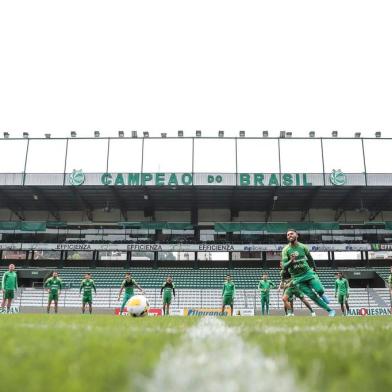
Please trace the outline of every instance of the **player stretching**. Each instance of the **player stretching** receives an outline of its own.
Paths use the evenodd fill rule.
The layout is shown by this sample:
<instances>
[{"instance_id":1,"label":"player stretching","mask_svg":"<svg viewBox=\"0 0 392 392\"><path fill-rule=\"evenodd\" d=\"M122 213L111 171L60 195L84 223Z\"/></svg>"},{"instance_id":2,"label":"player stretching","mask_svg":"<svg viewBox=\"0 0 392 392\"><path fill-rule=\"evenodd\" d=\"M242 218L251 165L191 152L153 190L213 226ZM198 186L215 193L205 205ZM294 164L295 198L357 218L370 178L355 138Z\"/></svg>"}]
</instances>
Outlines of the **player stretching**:
<instances>
[{"instance_id":1,"label":"player stretching","mask_svg":"<svg viewBox=\"0 0 392 392\"><path fill-rule=\"evenodd\" d=\"M124 289L125 289L125 294L124 292L123 300L120 311L120 315L121 315L125 306L128 301L134 294L134 287L136 287L144 294L143 290L132 277L131 273L125 273L125 278L122 283L120 291L117 300L120 301L121 295Z\"/></svg>"},{"instance_id":2,"label":"player stretching","mask_svg":"<svg viewBox=\"0 0 392 392\"><path fill-rule=\"evenodd\" d=\"M284 305L285 312L287 316L294 316L294 306L293 304L294 296L300 299L303 304L308 308L311 313L312 318L316 316L316 314L310 304L305 298L304 294L297 287L292 285L291 277L287 270L281 269L281 281L280 288L284 290L282 298Z\"/></svg>"},{"instance_id":3,"label":"player stretching","mask_svg":"<svg viewBox=\"0 0 392 392\"><path fill-rule=\"evenodd\" d=\"M349 298L349 285L348 280L343 277L343 273L341 272L336 273L337 277L337 278L335 282L335 298L337 297L339 304L340 304L343 315L347 315L349 311L348 296Z\"/></svg>"},{"instance_id":4,"label":"player stretching","mask_svg":"<svg viewBox=\"0 0 392 392\"><path fill-rule=\"evenodd\" d=\"M264 273L261 280L259 281L258 288L259 292L260 290L261 310L263 316L266 312L266 314L269 315L270 292L271 287L272 288L276 288L276 286L272 281L268 279L268 274Z\"/></svg>"},{"instance_id":5,"label":"player stretching","mask_svg":"<svg viewBox=\"0 0 392 392\"><path fill-rule=\"evenodd\" d=\"M15 264L9 264L8 271L3 274L2 281L2 289L3 297L1 307L1 313L5 313L5 304L7 301L7 313L10 313L11 304L15 296L15 292L18 288L17 279L17 275L15 271Z\"/></svg>"},{"instance_id":6,"label":"player stretching","mask_svg":"<svg viewBox=\"0 0 392 392\"><path fill-rule=\"evenodd\" d=\"M298 233L293 229L289 229L287 232L287 237L289 244L285 246L282 252L282 262L283 268L287 269L292 279L292 284L300 289L303 293L328 312L331 317L335 316L335 311L328 306L329 300L324 295L324 289L319 279L315 275L314 271L309 266L308 261L314 264L308 248L303 244L298 241Z\"/></svg>"},{"instance_id":7,"label":"player stretching","mask_svg":"<svg viewBox=\"0 0 392 392\"><path fill-rule=\"evenodd\" d=\"M48 278L44 284L44 288L47 288L47 290L49 294L48 298L47 313L50 313L50 307L53 300L54 303L55 313L58 313L58 300L61 290L63 286L62 282L58 277L58 272L55 271L52 273L52 277Z\"/></svg>"},{"instance_id":8,"label":"player stretching","mask_svg":"<svg viewBox=\"0 0 392 392\"><path fill-rule=\"evenodd\" d=\"M79 296L81 293L83 289L82 308L82 312L84 315L85 311L85 307L87 303L89 306L89 312L91 315L92 311L92 290L94 290L95 295L96 293L96 288L94 280L91 278L91 274L90 273L86 273L84 278L81 283L80 287Z\"/></svg>"},{"instance_id":9,"label":"player stretching","mask_svg":"<svg viewBox=\"0 0 392 392\"><path fill-rule=\"evenodd\" d=\"M168 276L165 282L162 284L161 289L160 295L162 298L162 292L163 294L163 315L169 315L169 310L172 299L172 294L175 298L175 287L173 283L173 280L171 276Z\"/></svg>"}]
</instances>

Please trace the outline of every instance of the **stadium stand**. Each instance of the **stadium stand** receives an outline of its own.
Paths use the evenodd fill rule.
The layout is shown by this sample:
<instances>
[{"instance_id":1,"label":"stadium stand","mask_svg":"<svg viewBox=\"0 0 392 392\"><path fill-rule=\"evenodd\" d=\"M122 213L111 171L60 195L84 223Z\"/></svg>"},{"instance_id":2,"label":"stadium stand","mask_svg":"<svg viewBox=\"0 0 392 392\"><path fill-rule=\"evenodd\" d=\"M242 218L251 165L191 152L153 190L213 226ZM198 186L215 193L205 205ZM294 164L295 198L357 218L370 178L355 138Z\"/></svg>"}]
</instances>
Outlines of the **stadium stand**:
<instances>
[{"instance_id":1,"label":"stadium stand","mask_svg":"<svg viewBox=\"0 0 392 392\"><path fill-rule=\"evenodd\" d=\"M196 270L189 268L164 268L156 269L139 267L131 269L133 276L144 289L152 307L161 307L160 286L168 274L173 275L177 290L177 294L172 304L172 308L204 307L217 308L221 307L221 289L224 277L228 272L232 275L236 284L237 292L235 304L237 308L253 309L257 312L260 308L259 295L255 288L262 273L268 272L270 279L277 284L280 280L279 269L275 268L268 269L254 268L233 269L217 268L203 268ZM126 270L122 268L101 268L90 269L97 286L97 294L94 298L94 307L112 308L120 306L117 300L119 289ZM80 307L80 300L78 287L86 269L81 267L68 268L58 270L65 286L59 301L59 307ZM390 307L390 296L388 288L351 288L350 293L350 306L355 307ZM41 307L46 305L47 293L40 287L27 287L20 290L15 302L22 307ZM332 306L339 307L334 297L335 270L328 268L319 268L318 273L326 288L326 293L330 297ZM281 296L281 291L277 289L271 289L270 309L282 309ZM388 268L374 268L374 270L385 278L388 274ZM303 304L298 301L296 307L303 308ZM0 271L1 275L5 270L1 267Z\"/></svg>"}]
</instances>

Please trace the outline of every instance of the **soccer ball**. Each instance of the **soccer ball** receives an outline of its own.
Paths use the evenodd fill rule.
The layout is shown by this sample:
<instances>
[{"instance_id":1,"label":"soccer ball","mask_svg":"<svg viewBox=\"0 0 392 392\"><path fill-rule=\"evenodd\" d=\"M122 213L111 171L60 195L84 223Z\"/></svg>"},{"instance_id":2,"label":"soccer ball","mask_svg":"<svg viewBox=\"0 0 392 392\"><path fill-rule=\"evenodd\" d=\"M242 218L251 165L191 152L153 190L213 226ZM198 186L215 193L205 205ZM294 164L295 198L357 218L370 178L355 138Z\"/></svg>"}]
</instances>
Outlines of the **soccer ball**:
<instances>
[{"instance_id":1,"label":"soccer ball","mask_svg":"<svg viewBox=\"0 0 392 392\"><path fill-rule=\"evenodd\" d=\"M146 297L142 295L135 295L129 299L126 305L127 309L129 315L135 317L140 317L144 316L148 314L149 307L149 303Z\"/></svg>"}]
</instances>

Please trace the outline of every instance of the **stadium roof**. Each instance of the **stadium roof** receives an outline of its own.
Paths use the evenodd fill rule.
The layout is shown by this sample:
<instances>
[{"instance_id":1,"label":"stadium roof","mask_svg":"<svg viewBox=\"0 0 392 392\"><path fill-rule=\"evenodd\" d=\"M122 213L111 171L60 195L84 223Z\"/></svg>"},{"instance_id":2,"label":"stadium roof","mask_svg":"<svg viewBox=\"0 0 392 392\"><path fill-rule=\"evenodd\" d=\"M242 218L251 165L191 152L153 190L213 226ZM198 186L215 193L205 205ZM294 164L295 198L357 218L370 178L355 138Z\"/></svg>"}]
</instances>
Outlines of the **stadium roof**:
<instances>
[{"instance_id":1,"label":"stadium roof","mask_svg":"<svg viewBox=\"0 0 392 392\"><path fill-rule=\"evenodd\" d=\"M388 187L368 187L362 186L328 187L232 187L220 186L162 187L134 186L130 187L108 186L85 186L81 187L67 186L9 186L0 188L0 208L6 208L15 211L49 211L55 216L58 211L91 211L107 207L119 209L125 211L143 210L149 212L156 210L191 210L195 208L228 208L235 211L267 211L275 210L284 211L306 211L311 208L318 209L333 209L337 211L350 210L365 211L369 212L369 217L379 211L386 210L392 210L392 189Z\"/></svg>"}]
</instances>

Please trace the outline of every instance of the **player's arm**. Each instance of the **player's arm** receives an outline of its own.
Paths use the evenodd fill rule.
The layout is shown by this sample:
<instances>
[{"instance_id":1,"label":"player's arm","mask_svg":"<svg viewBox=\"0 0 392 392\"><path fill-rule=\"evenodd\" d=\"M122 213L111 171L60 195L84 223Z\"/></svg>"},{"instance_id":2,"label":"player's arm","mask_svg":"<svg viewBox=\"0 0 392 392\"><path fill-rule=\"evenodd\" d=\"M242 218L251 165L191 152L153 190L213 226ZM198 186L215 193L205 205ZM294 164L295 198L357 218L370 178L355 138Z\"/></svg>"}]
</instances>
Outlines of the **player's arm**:
<instances>
[{"instance_id":1,"label":"player's arm","mask_svg":"<svg viewBox=\"0 0 392 392\"><path fill-rule=\"evenodd\" d=\"M119 294L118 295L118 302L120 300L122 292L123 292L124 286L124 282L122 282Z\"/></svg>"},{"instance_id":2,"label":"player's arm","mask_svg":"<svg viewBox=\"0 0 392 392\"><path fill-rule=\"evenodd\" d=\"M3 275L2 280L2 288L3 292L5 291L4 287L5 287L7 277L6 273L7 275L6 271Z\"/></svg>"},{"instance_id":3,"label":"player's arm","mask_svg":"<svg viewBox=\"0 0 392 392\"><path fill-rule=\"evenodd\" d=\"M335 299L337 297L338 285L338 283L336 279L335 281Z\"/></svg>"},{"instance_id":4,"label":"player's arm","mask_svg":"<svg viewBox=\"0 0 392 392\"><path fill-rule=\"evenodd\" d=\"M346 278L345 282L347 293L347 298L349 295L350 288L348 280Z\"/></svg>"},{"instance_id":5,"label":"player's arm","mask_svg":"<svg viewBox=\"0 0 392 392\"><path fill-rule=\"evenodd\" d=\"M289 259L287 248L284 248L282 252L282 265L284 269L285 269L290 266L293 260L290 257Z\"/></svg>"},{"instance_id":6,"label":"player's arm","mask_svg":"<svg viewBox=\"0 0 392 392\"><path fill-rule=\"evenodd\" d=\"M161 286L160 295L162 298L163 289L164 291L165 284L164 284Z\"/></svg>"},{"instance_id":7,"label":"player's arm","mask_svg":"<svg viewBox=\"0 0 392 392\"><path fill-rule=\"evenodd\" d=\"M83 279L80 285L79 294L80 295L84 286L84 281Z\"/></svg>"},{"instance_id":8,"label":"player's arm","mask_svg":"<svg viewBox=\"0 0 392 392\"><path fill-rule=\"evenodd\" d=\"M63 288L63 283L61 279L59 281L59 290L58 295L60 295Z\"/></svg>"},{"instance_id":9,"label":"player's arm","mask_svg":"<svg viewBox=\"0 0 392 392\"><path fill-rule=\"evenodd\" d=\"M235 297L236 293L236 286L234 285L233 293L233 297Z\"/></svg>"},{"instance_id":10,"label":"player's arm","mask_svg":"<svg viewBox=\"0 0 392 392\"><path fill-rule=\"evenodd\" d=\"M221 296L223 297L225 292L225 284L223 287Z\"/></svg>"},{"instance_id":11,"label":"player's arm","mask_svg":"<svg viewBox=\"0 0 392 392\"><path fill-rule=\"evenodd\" d=\"M316 271L316 268L313 257L312 256L308 247L304 245L304 251L307 258L308 263L311 268L315 271Z\"/></svg>"},{"instance_id":12,"label":"player's arm","mask_svg":"<svg viewBox=\"0 0 392 392\"><path fill-rule=\"evenodd\" d=\"M18 290L18 278L16 275L15 284L15 290Z\"/></svg>"},{"instance_id":13,"label":"player's arm","mask_svg":"<svg viewBox=\"0 0 392 392\"><path fill-rule=\"evenodd\" d=\"M144 293L144 291L140 285L135 281L133 282L135 282L135 286L143 293Z\"/></svg>"},{"instance_id":14,"label":"player's arm","mask_svg":"<svg viewBox=\"0 0 392 392\"><path fill-rule=\"evenodd\" d=\"M48 288L50 279L49 277L45 282L44 284L44 288L46 288L49 293L49 286Z\"/></svg>"},{"instance_id":15,"label":"player's arm","mask_svg":"<svg viewBox=\"0 0 392 392\"><path fill-rule=\"evenodd\" d=\"M92 286L94 290L95 295L97 291L96 289L96 286L94 281L92 281Z\"/></svg>"}]
</instances>

